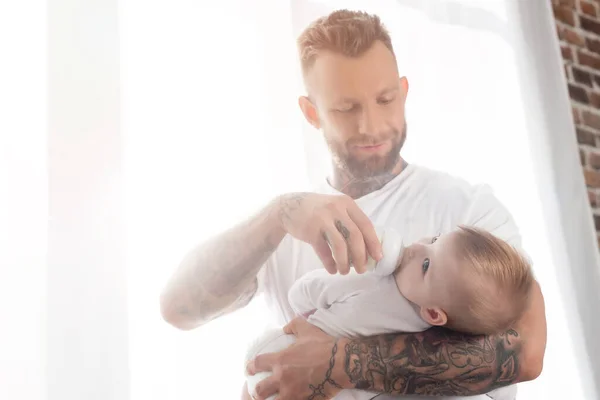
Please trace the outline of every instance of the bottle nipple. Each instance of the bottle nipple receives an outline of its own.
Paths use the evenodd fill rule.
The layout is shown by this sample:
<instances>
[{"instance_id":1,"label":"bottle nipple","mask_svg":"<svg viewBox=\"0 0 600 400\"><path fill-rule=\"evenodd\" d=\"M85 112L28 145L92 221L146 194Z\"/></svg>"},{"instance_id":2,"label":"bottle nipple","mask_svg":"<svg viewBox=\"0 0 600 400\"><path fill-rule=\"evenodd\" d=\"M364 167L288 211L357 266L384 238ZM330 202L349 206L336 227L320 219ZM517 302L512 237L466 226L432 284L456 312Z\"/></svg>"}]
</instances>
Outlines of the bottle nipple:
<instances>
[{"instance_id":1,"label":"bottle nipple","mask_svg":"<svg viewBox=\"0 0 600 400\"><path fill-rule=\"evenodd\" d=\"M383 257L378 263L371 257L369 257L366 266L366 271L382 276L384 276L392 274L403 257L405 248L402 238L398 232L391 228L377 228L376 231L382 247Z\"/></svg>"}]
</instances>

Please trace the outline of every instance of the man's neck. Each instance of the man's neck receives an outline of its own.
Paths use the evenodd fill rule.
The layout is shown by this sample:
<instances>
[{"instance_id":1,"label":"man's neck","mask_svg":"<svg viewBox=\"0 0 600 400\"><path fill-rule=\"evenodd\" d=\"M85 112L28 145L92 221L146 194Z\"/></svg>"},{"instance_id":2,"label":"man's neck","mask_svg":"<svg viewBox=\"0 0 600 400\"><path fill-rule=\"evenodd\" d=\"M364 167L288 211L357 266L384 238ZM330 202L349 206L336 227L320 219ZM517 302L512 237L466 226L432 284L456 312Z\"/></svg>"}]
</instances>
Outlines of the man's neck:
<instances>
[{"instance_id":1,"label":"man's neck","mask_svg":"<svg viewBox=\"0 0 600 400\"><path fill-rule=\"evenodd\" d=\"M354 199L356 199L380 189L397 176L408 165L405 160L401 159L392 171L379 175L363 178L356 178L348 172L337 167L334 167L332 178L329 179L329 183L337 190L349 196Z\"/></svg>"}]
</instances>

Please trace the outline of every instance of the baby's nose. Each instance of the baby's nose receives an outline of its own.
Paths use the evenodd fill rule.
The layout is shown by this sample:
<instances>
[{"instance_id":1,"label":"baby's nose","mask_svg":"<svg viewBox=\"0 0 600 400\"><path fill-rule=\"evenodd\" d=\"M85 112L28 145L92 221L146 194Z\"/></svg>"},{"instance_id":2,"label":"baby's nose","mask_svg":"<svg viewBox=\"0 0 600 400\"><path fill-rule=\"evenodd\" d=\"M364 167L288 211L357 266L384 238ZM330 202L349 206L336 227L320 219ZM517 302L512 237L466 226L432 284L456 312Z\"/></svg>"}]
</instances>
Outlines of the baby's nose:
<instances>
[{"instance_id":1,"label":"baby's nose","mask_svg":"<svg viewBox=\"0 0 600 400\"><path fill-rule=\"evenodd\" d=\"M407 260L408 261L412 259L415 255L419 253L423 246L424 245L418 242L416 242L406 247L405 256Z\"/></svg>"},{"instance_id":2,"label":"baby's nose","mask_svg":"<svg viewBox=\"0 0 600 400\"><path fill-rule=\"evenodd\" d=\"M423 238L414 243L416 245L421 246L426 245L431 243L432 239L428 237L424 237L426 238Z\"/></svg>"}]
</instances>

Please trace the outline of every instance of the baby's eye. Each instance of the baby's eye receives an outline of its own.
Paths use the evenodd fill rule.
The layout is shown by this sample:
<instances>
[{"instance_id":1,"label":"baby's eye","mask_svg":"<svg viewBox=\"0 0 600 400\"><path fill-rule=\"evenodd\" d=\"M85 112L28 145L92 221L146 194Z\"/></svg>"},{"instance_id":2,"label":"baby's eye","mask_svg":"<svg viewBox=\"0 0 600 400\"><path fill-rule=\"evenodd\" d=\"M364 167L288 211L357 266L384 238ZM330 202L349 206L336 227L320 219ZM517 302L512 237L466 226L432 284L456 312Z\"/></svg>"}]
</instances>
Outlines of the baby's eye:
<instances>
[{"instance_id":1,"label":"baby's eye","mask_svg":"<svg viewBox=\"0 0 600 400\"><path fill-rule=\"evenodd\" d=\"M430 264L430 260L428 258L424 260L422 268L423 268L423 273L426 273L428 269Z\"/></svg>"},{"instance_id":2,"label":"baby's eye","mask_svg":"<svg viewBox=\"0 0 600 400\"><path fill-rule=\"evenodd\" d=\"M432 238L432 242L431 242L432 244L436 242L439 237L439 236L439 235Z\"/></svg>"}]
</instances>

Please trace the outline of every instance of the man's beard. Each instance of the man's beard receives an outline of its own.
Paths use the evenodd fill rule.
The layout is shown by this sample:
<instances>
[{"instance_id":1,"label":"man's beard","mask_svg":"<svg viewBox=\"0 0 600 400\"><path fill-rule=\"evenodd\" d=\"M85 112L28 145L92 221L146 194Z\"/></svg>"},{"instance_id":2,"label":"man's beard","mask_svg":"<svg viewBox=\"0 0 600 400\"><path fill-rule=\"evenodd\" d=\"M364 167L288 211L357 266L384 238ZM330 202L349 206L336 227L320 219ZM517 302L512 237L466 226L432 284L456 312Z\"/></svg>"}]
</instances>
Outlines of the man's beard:
<instances>
[{"instance_id":1,"label":"man's beard","mask_svg":"<svg viewBox=\"0 0 600 400\"><path fill-rule=\"evenodd\" d=\"M344 143L336 142L330 140L326 137L327 144L332 154L334 163L336 167L349 174L356 179L366 179L391 173L400 160L400 151L405 143L407 132L407 127L405 122L402 133L399 135L397 130L392 133L390 139L392 142L392 146L388 153L382 156L378 155L374 155L367 158L359 159L353 156L348 149L357 144L368 145L378 143L371 140L359 137L350 139ZM387 138L377 141L381 142L387 139Z\"/></svg>"}]
</instances>

